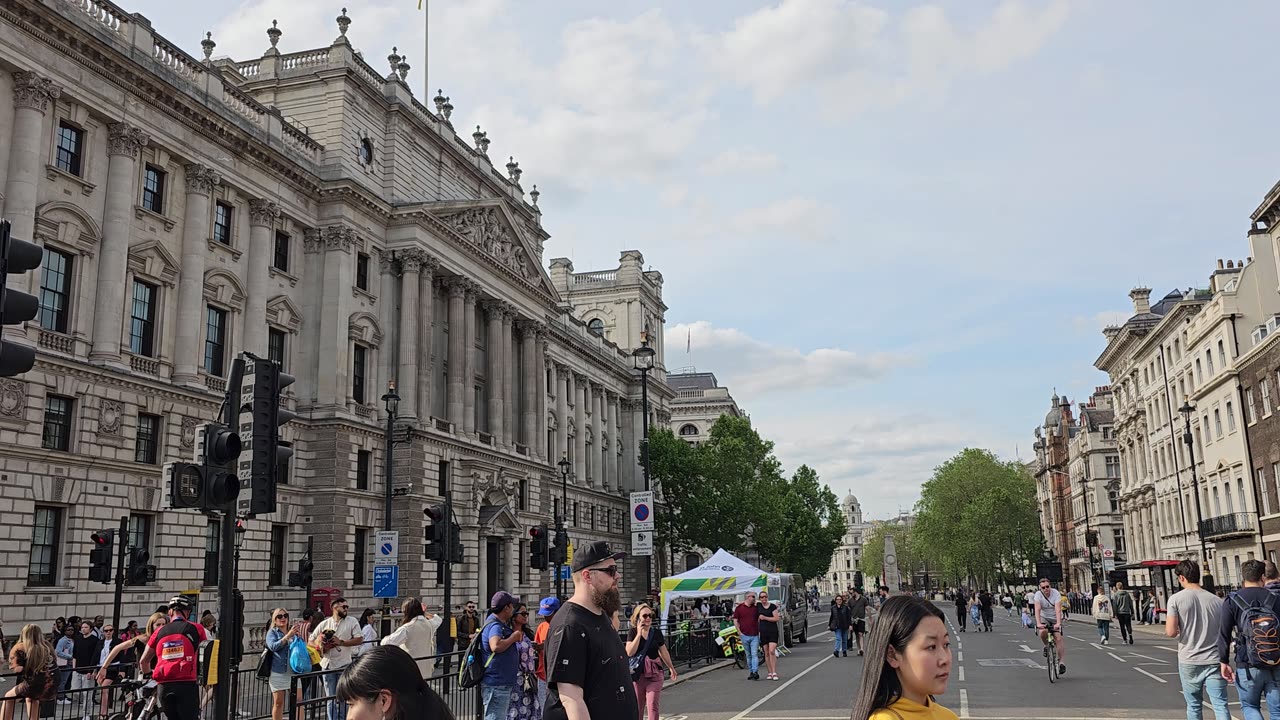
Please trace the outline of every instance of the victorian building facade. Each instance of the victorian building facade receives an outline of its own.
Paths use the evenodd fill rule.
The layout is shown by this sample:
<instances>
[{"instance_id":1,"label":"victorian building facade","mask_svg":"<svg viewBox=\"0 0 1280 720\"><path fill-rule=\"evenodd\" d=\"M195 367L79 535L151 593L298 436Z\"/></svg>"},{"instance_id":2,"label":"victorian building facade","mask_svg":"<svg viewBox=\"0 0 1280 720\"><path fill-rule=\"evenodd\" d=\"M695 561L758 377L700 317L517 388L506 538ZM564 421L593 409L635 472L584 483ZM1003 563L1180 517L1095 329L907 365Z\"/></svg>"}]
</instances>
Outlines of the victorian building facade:
<instances>
[{"instance_id":1,"label":"victorian building facade","mask_svg":"<svg viewBox=\"0 0 1280 720\"><path fill-rule=\"evenodd\" d=\"M1033 449L1037 453L1033 475L1036 481L1038 513L1042 533L1047 547L1061 564L1063 578L1071 578L1070 560L1076 553L1069 472L1069 445L1078 428L1072 413L1072 406L1066 397L1059 397L1055 391L1043 424L1035 429Z\"/></svg>"},{"instance_id":2,"label":"victorian building facade","mask_svg":"<svg viewBox=\"0 0 1280 720\"><path fill-rule=\"evenodd\" d=\"M126 589L124 615L140 618L159 601L183 589L215 602L219 519L168 509L163 462L192 456L196 425L215 416L234 354L245 350L277 361L298 380L285 394L298 418L284 427L294 450L275 514L248 519L238 574L252 628L271 606L299 607L303 598L285 579L312 541L316 587L334 587L358 606L372 603L373 537L382 526L387 477L397 491L390 526L400 533L400 593L443 603L436 565L424 559L424 508L440 502L447 482L461 526L466 561L455 568L454 604L505 589L530 598L550 592L551 574L527 568L527 528L563 509L574 543L602 538L623 546L628 535L626 493L642 484L637 452L643 407L630 353L646 339L657 352L647 408L653 423L668 422L673 395L664 374L662 278L635 252L623 253L614 271L575 274L568 260L542 258L546 239L535 185L526 195L516 161L494 168L482 129L463 140L451 125L452 104L440 95L428 109L408 89L409 63L392 52L389 73L376 72L352 47L345 33L358 18L338 16L332 45L285 54L273 23L263 57L243 62L211 59L216 42L206 36L203 61L190 56L137 16L106 1L14 0L0 10L0 185L3 211L16 237L33 240L46 249L42 270L10 281L41 298L39 317L15 333L40 349L34 371L0 383L0 532L3 538L0 614L10 624L109 611L111 588L87 582L89 534L129 516L127 544L150 549L158 582ZM385 469L382 396L393 382L399 397L394 464ZM623 595L637 594L644 563L628 565ZM565 488L556 464L563 457L573 469Z\"/></svg>"},{"instance_id":3,"label":"victorian building facade","mask_svg":"<svg viewBox=\"0 0 1280 720\"><path fill-rule=\"evenodd\" d=\"M872 525L865 523L859 501L853 494L849 494L841 501L841 508L846 524L846 532L842 540L833 553L830 565L826 574L815 582L824 596L846 591L850 587L865 587L867 579L862 576L863 564L862 549L865 535Z\"/></svg>"},{"instance_id":4,"label":"victorian building facade","mask_svg":"<svg viewBox=\"0 0 1280 720\"><path fill-rule=\"evenodd\" d=\"M1085 589L1105 581L1105 571L1125 562L1126 555L1125 536L1120 520L1120 464L1114 427L1113 394L1108 386L1097 387L1087 402L1079 405L1078 428L1068 445L1068 472L1072 520L1073 550L1069 559L1071 587Z\"/></svg>"}]
</instances>

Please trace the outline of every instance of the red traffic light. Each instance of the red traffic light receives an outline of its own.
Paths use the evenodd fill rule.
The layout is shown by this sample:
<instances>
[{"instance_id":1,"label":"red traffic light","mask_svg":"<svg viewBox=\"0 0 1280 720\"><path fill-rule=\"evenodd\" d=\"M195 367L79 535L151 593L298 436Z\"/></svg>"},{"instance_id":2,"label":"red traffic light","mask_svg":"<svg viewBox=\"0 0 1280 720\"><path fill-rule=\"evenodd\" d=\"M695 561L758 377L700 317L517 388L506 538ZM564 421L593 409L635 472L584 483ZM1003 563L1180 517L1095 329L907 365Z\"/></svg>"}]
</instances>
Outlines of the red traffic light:
<instances>
[{"instance_id":1,"label":"red traffic light","mask_svg":"<svg viewBox=\"0 0 1280 720\"><path fill-rule=\"evenodd\" d=\"M536 539L540 539L543 535L541 528L534 527L529 529L529 534L532 538Z\"/></svg>"},{"instance_id":2,"label":"red traffic light","mask_svg":"<svg viewBox=\"0 0 1280 720\"><path fill-rule=\"evenodd\" d=\"M112 538L113 533L109 532L96 532L91 534L91 539L94 544L101 546L105 546L111 544L113 537Z\"/></svg>"},{"instance_id":3,"label":"red traffic light","mask_svg":"<svg viewBox=\"0 0 1280 720\"><path fill-rule=\"evenodd\" d=\"M432 506L423 509L423 511L425 516L434 523L438 523L444 521L444 510L442 506Z\"/></svg>"}]
</instances>

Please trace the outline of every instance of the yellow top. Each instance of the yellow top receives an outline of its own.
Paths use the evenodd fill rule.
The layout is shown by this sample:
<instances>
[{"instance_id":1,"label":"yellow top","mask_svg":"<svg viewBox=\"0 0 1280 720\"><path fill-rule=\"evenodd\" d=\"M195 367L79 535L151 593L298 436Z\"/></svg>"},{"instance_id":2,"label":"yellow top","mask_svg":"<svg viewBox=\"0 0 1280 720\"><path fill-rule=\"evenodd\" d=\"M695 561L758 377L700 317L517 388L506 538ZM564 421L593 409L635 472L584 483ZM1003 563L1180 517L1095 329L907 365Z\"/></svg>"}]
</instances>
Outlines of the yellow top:
<instances>
[{"instance_id":1,"label":"yellow top","mask_svg":"<svg viewBox=\"0 0 1280 720\"><path fill-rule=\"evenodd\" d=\"M926 707L906 698L899 698L886 708L876 710L871 713L869 720L958 720L957 715L933 700Z\"/></svg>"}]
</instances>

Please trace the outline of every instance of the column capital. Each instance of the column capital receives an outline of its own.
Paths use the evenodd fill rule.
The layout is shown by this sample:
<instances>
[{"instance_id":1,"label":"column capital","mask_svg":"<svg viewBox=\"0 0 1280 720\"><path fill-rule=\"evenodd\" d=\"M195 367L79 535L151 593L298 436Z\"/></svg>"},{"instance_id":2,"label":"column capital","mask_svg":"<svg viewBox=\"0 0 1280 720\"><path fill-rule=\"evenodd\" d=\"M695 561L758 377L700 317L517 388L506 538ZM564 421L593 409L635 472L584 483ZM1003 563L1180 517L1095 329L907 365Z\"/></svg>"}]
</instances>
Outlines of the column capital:
<instances>
[{"instance_id":1,"label":"column capital","mask_svg":"<svg viewBox=\"0 0 1280 720\"><path fill-rule=\"evenodd\" d=\"M440 280L442 284L451 299L455 297L460 298L464 298L468 289L468 280L461 276L449 276Z\"/></svg>"},{"instance_id":2,"label":"column capital","mask_svg":"<svg viewBox=\"0 0 1280 720\"><path fill-rule=\"evenodd\" d=\"M399 251L396 256L400 264L402 273L411 274L416 274L420 272L427 260L427 254L421 250L416 248L411 248Z\"/></svg>"},{"instance_id":3,"label":"column capital","mask_svg":"<svg viewBox=\"0 0 1280 720\"><path fill-rule=\"evenodd\" d=\"M320 252L324 246L321 230L318 228L305 228L303 238L304 252L309 254Z\"/></svg>"},{"instance_id":4,"label":"column capital","mask_svg":"<svg viewBox=\"0 0 1280 720\"><path fill-rule=\"evenodd\" d=\"M356 234L354 229L340 225L322 227L321 232L323 247L326 251L340 251L346 253L350 253L355 244Z\"/></svg>"},{"instance_id":5,"label":"column capital","mask_svg":"<svg viewBox=\"0 0 1280 720\"><path fill-rule=\"evenodd\" d=\"M581 385L586 383L589 381L589 377L584 373L579 372L575 370L571 372L573 372L573 376L576 384Z\"/></svg>"},{"instance_id":6,"label":"column capital","mask_svg":"<svg viewBox=\"0 0 1280 720\"><path fill-rule=\"evenodd\" d=\"M139 127L123 122L116 122L108 124L108 154L128 156L132 159L136 158L141 148L145 147L149 144L150 136Z\"/></svg>"},{"instance_id":7,"label":"column capital","mask_svg":"<svg viewBox=\"0 0 1280 720\"><path fill-rule=\"evenodd\" d=\"M481 288L479 284L468 279L465 285L465 290L464 301L473 304L479 300Z\"/></svg>"},{"instance_id":8,"label":"column capital","mask_svg":"<svg viewBox=\"0 0 1280 720\"><path fill-rule=\"evenodd\" d=\"M24 71L13 72L14 89L13 93L15 107L20 108L34 109L43 114L47 111L50 101L56 101L60 96L62 88L51 80L34 72Z\"/></svg>"},{"instance_id":9,"label":"column capital","mask_svg":"<svg viewBox=\"0 0 1280 720\"><path fill-rule=\"evenodd\" d=\"M217 171L207 166L197 163L192 163L184 166L186 193L190 195L209 195L220 182L221 178ZM116 123L111 126L112 130L110 148L111 154L125 154L136 155L139 145L133 144L131 150L128 146L130 142L129 138L122 133L118 137L116 130L122 123Z\"/></svg>"},{"instance_id":10,"label":"column capital","mask_svg":"<svg viewBox=\"0 0 1280 720\"><path fill-rule=\"evenodd\" d=\"M556 362L552 361L558 375L564 375L568 378L572 372L571 368L567 363Z\"/></svg>"},{"instance_id":11,"label":"column capital","mask_svg":"<svg viewBox=\"0 0 1280 720\"><path fill-rule=\"evenodd\" d=\"M488 318L492 321L500 321L504 308L504 303L500 300L492 298L484 298L478 301L481 308L485 313Z\"/></svg>"},{"instance_id":12,"label":"column capital","mask_svg":"<svg viewBox=\"0 0 1280 720\"><path fill-rule=\"evenodd\" d=\"M281 213L279 205L273 201L265 199L256 199L250 199L249 204L250 225L261 227L273 227L276 220L280 217Z\"/></svg>"},{"instance_id":13,"label":"column capital","mask_svg":"<svg viewBox=\"0 0 1280 720\"><path fill-rule=\"evenodd\" d=\"M518 317L515 321L516 331L521 337L532 341L536 341L542 330L542 324L535 320L526 318Z\"/></svg>"},{"instance_id":14,"label":"column capital","mask_svg":"<svg viewBox=\"0 0 1280 720\"><path fill-rule=\"evenodd\" d=\"M385 249L377 249L380 274L385 275L394 274L395 269L393 251Z\"/></svg>"}]
</instances>

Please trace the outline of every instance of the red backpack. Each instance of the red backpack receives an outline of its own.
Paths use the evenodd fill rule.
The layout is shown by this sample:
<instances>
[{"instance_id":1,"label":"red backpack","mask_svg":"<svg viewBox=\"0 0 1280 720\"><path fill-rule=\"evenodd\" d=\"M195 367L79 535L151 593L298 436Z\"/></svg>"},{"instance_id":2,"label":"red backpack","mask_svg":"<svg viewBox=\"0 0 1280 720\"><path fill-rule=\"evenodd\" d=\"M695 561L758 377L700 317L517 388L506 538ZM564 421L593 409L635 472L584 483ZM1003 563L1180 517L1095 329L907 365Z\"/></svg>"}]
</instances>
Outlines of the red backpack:
<instances>
[{"instance_id":1,"label":"red backpack","mask_svg":"<svg viewBox=\"0 0 1280 720\"><path fill-rule=\"evenodd\" d=\"M156 655L152 676L157 683L184 682L195 682L197 678L197 649L201 641L200 631L196 625L185 620L178 619L170 622L157 630L151 644Z\"/></svg>"}]
</instances>

